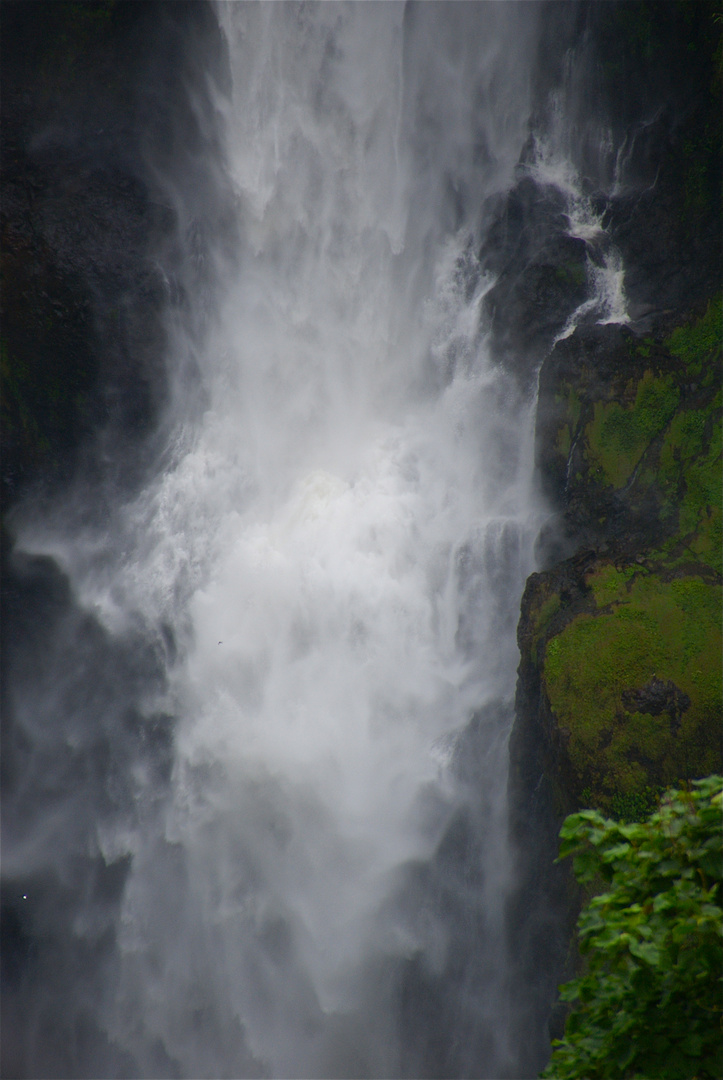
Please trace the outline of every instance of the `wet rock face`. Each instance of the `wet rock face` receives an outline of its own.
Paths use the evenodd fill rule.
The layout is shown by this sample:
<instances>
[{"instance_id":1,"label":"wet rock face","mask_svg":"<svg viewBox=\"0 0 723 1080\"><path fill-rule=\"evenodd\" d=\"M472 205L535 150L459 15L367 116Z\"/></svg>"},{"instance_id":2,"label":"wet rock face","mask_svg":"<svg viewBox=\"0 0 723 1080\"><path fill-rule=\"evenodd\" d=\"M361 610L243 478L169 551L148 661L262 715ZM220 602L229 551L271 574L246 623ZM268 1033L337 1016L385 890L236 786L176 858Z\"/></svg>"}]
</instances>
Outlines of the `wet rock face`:
<instances>
[{"instance_id":1,"label":"wet rock face","mask_svg":"<svg viewBox=\"0 0 723 1080\"><path fill-rule=\"evenodd\" d=\"M545 571L528 579L518 632L521 655L517 723L528 731L534 728L543 770L550 778L558 815L582 805L597 805L610 812L639 793L720 769L721 531L721 299L718 295L682 319L669 317L644 336L618 326L581 328L554 348L541 371L536 451L542 484L559 513L539 543Z\"/></svg>"},{"instance_id":2,"label":"wet rock face","mask_svg":"<svg viewBox=\"0 0 723 1080\"><path fill-rule=\"evenodd\" d=\"M514 369L528 378L574 310L587 299L589 290L586 267L588 245L581 239L567 234L566 206L561 192L551 186L542 185L524 174L507 199L487 237L480 255L483 265L499 276L484 299L485 310L493 336L494 353Z\"/></svg>"},{"instance_id":3,"label":"wet rock face","mask_svg":"<svg viewBox=\"0 0 723 1080\"><path fill-rule=\"evenodd\" d=\"M682 715L689 707L691 703L690 697L670 680L666 682L654 676L647 684L639 689L632 689L623 691L622 696L623 705L631 712L645 713L654 716L658 716L665 711L670 718L672 724L679 728Z\"/></svg>"},{"instance_id":4,"label":"wet rock face","mask_svg":"<svg viewBox=\"0 0 723 1080\"><path fill-rule=\"evenodd\" d=\"M686 534L696 529L701 498L712 514L697 542L708 561L714 559L717 512L712 487L716 481L716 426L720 403L718 398L720 298L715 299L677 328L669 318L652 333L640 337L624 326L585 327L557 345L541 370L537 430L537 458L544 490L553 503L564 512L565 528L576 536L576 543L615 543L632 553L683 528Z\"/></svg>"},{"instance_id":5,"label":"wet rock face","mask_svg":"<svg viewBox=\"0 0 723 1080\"><path fill-rule=\"evenodd\" d=\"M682 314L720 286L720 230L712 225L720 220L723 166L723 114L719 106L722 83L720 32L715 2L684 4L656 0L580 5L577 9L578 31L571 32L575 9L549 21L549 40L541 47L554 54L552 43L571 35L571 43L581 60L575 74L579 115L570 119L571 136L592 196L610 238L623 257L628 311L633 320L675 311ZM607 127L616 155L607 158L590 121L589 102L595 101L595 119ZM545 86L539 87L538 99L544 100Z\"/></svg>"},{"instance_id":6,"label":"wet rock face","mask_svg":"<svg viewBox=\"0 0 723 1080\"><path fill-rule=\"evenodd\" d=\"M662 3L623 4L608 12L595 12L600 22L600 61L612 118L628 124L619 157L621 177L606 207L606 225L626 264L626 287L631 317L635 319L651 313L684 312L720 286L720 226L723 161L723 115L719 106L722 84L720 32L715 5L703 2L693 5ZM621 53L621 43L633 62L625 63ZM643 107L634 115L637 101Z\"/></svg>"},{"instance_id":7,"label":"wet rock face","mask_svg":"<svg viewBox=\"0 0 723 1080\"><path fill-rule=\"evenodd\" d=\"M501 207L487 209L494 221L480 253L481 263L498 277L484 301L496 354L528 381L575 309L591 297L590 279L611 243L624 260L627 312L643 333L667 318L685 313L718 288L721 270L719 229L723 167L723 124L719 101L722 84L715 5L702 2L694 6L638 0L600 5L554 5L546 12L537 70L535 132L518 167L519 179ZM541 181L535 170L536 140L561 144L579 172L580 190L604 229L604 234L575 236L563 191ZM562 83L568 91L567 133L555 129L553 95ZM573 58L566 74L561 57Z\"/></svg>"},{"instance_id":8,"label":"wet rock face","mask_svg":"<svg viewBox=\"0 0 723 1080\"><path fill-rule=\"evenodd\" d=\"M539 544L548 568L528 580L518 632L521 655L517 724L536 729L543 770L550 778L558 814L592 803L612 812L621 799L720 768L721 482L721 296L715 297L684 318L662 320L653 332L641 337L625 327L585 327L555 347L541 371L537 434L538 465L545 490L560 513Z\"/></svg>"},{"instance_id":9,"label":"wet rock face","mask_svg":"<svg viewBox=\"0 0 723 1080\"><path fill-rule=\"evenodd\" d=\"M567 563L565 573L575 578L575 596L566 598L560 588L561 571L554 570L529 580L520 627L521 664L519 700L540 730L544 771L552 778L558 814L582 805L598 805L609 813L644 790L666 786L680 779L708 774L720 768L720 576L661 559L653 570L596 557Z\"/></svg>"},{"instance_id":10,"label":"wet rock face","mask_svg":"<svg viewBox=\"0 0 723 1080\"><path fill-rule=\"evenodd\" d=\"M143 446L166 395L165 354L169 310L182 311L184 291L196 284L181 278L182 248L203 232L201 211L197 222L180 222L162 175L172 162L205 199L206 213L219 214L218 197L179 158L195 155L214 134L211 121L205 131L189 104L185 82L192 66L221 44L211 40L214 23L205 5L8 3L3 7L2 88L2 260L3 496L6 507L35 482L51 489L71 478L78 454L95 437L122 444L123 475L111 479L131 485L143 458ZM88 456L99 467L103 454L97 444ZM191 40L195 35L199 56L192 60Z\"/></svg>"}]
</instances>

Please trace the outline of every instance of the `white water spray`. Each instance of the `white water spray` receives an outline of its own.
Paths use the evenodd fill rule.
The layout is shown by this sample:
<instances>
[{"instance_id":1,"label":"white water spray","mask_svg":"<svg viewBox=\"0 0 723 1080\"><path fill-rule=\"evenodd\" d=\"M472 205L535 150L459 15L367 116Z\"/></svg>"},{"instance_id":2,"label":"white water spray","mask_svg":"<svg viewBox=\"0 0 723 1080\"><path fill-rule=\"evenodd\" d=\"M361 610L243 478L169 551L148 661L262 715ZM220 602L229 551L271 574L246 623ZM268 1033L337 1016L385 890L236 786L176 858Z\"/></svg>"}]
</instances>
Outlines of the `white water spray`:
<instances>
[{"instance_id":1,"label":"white water spray","mask_svg":"<svg viewBox=\"0 0 723 1080\"><path fill-rule=\"evenodd\" d=\"M49 552L68 572L75 596L115 636L136 625L157 637L172 627L166 693L140 705L175 717L173 768L168 789L159 797L148 774L134 774L137 816L129 825L100 824L96 844L107 864L131 855L107 996L96 1007L103 1028L143 1075L248 1076L411 1075L415 1056L400 1029L399 969L417 962L434 977L447 970L449 955L468 949L422 879L463 800L457 749L473 715L481 725L480 802L484 804L474 935L485 942L483 988L472 991L480 945L475 941L457 991L487 1050L470 1066L479 1075L511 1075L503 913L510 877L506 831L506 728L484 721L484 706L512 699L517 661L515 629L537 523L532 477L533 404L489 355L479 312L488 281L476 260L481 202L509 188L527 133L536 8L519 5L219 5L234 89L217 101L227 133L224 170L234 195L240 243L232 258L218 236L209 245L218 281L199 360L205 410L194 427L178 424L168 466L123 513L117 536L63 541L25 535L25 548Z\"/></svg>"},{"instance_id":2,"label":"white water spray","mask_svg":"<svg viewBox=\"0 0 723 1080\"><path fill-rule=\"evenodd\" d=\"M111 1020L113 1037L148 1066L157 1038L187 1076L241 1066L248 1055L274 1075L334 1075L354 1069L354 1054L373 1075L393 1070L400 1054L382 1016L390 1002L369 1000L369 973L391 958L445 949L443 927L405 928L386 906L403 866L430 859L456 803L449 762L455 738L479 706L514 690L516 600L530 567L530 445L517 435L532 425L511 382L491 367L477 329L483 282L469 291L475 203L510 180L527 119L525 75L502 84L502 49L508 44L522 61L531 33L493 9L485 10L473 49L464 39L470 15L420 11L405 41L402 6L221 7L231 58L234 95L222 102L228 134L228 167L237 195L242 236L239 265L230 273L203 364L209 405L190 450L141 502L154 537L151 550L121 573L124 602L157 620L178 579L180 561L186 570L188 642L171 678L171 708L179 717L172 794L154 833L138 839L124 905L118 1006ZM497 749L490 803L495 809L489 920L499 923L505 887L504 740ZM500 114L487 105L482 130L469 105L500 84ZM450 184L469 205L452 231L444 223ZM475 139L484 140L488 165L475 167L469 157ZM200 1009L210 1027L200 1039L191 1020Z\"/></svg>"}]
</instances>

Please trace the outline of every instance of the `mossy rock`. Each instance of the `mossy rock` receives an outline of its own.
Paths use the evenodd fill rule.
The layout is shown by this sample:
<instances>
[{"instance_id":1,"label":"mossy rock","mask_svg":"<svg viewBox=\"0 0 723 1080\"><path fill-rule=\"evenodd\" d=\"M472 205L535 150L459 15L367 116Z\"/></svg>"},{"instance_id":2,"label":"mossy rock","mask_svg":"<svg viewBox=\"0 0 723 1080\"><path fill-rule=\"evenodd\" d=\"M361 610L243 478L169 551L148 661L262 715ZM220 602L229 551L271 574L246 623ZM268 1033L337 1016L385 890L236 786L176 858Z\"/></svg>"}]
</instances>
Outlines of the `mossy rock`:
<instances>
[{"instance_id":1,"label":"mossy rock","mask_svg":"<svg viewBox=\"0 0 723 1080\"><path fill-rule=\"evenodd\" d=\"M723 608L721 597L721 325L722 299L720 294L686 318L668 322L644 339L621 327L590 327L558 345L542 370L538 452L546 488L563 509L567 530L577 538L578 554L529 579L519 626L521 701L537 714L543 745L543 766L554 788L561 814L586 804L629 815L646 806L662 786L721 770L721 627Z\"/></svg>"},{"instance_id":2,"label":"mossy rock","mask_svg":"<svg viewBox=\"0 0 723 1080\"><path fill-rule=\"evenodd\" d=\"M538 448L543 484L553 499L564 506L569 521L589 543L612 538L641 547L677 543L686 537L697 558L718 567L721 537L721 326L722 298L718 294L697 316L642 339L619 327L591 327L558 344L542 371Z\"/></svg>"},{"instance_id":3,"label":"mossy rock","mask_svg":"<svg viewBox=\"0 0 723 1080\"><path fill-rule=\"evenodd\" d=\"M653 570L633 564L620 567L601 560L584 579L590 591L587 609L575 615L560 633L546 640L542 665L542 683L552 713L562 735L578 800L610 810L615 799L721 769L721 588L712 575L665 576L660 565Z\"/></svg>"}]
</instances>

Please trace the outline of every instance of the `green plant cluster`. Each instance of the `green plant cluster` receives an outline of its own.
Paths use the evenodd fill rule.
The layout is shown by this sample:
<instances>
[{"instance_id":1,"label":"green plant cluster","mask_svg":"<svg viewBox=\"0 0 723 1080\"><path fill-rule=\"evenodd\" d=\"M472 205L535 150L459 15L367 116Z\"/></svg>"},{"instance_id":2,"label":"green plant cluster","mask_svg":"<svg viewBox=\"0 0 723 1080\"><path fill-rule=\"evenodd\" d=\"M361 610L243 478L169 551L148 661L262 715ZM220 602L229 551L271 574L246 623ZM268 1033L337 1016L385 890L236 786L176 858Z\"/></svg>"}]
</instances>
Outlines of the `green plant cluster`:
<instances>
[{"instance_id":1,"label":"green plant cluster","mask_svg":"<svg viewBox=\"0 0 723 1080\"><path fill-rule=\"evenodd\" d=\"M639 790L628 793L615 792L610 801L610 816L616 821L627 823L642 821L646 819L658 804L663 789L659 787L651 787L646 785ZM583 788L580 797L581 805L588 807L594 802L594 794L590 786Z\"/></svg>"},{"instance_id":2,"label":"green plant cluster","mask_svg":"<svg viewBox=\"0 0 723 1080\"><path fill-rule=\"evenodd\" d=\"M572 1004L563 1039L554 1041L552 1059L542 1076L556 1080L620 1080L649 1078L659 1080L713 1080L723 1074L723 778L714 776L693 783L690 790L668 790L655 813L644 823L626 824L604 819L599 812L589 810L567 817L561 831L560 859L573 855L576 878L582 884L603 880L606 890L588 902L578 921L580 950L587 963L584 973L561 988L561 998Z\"/></svg>"},{"instance_id":3,"label":"green plant cluster","mask_svg":"<svg viewBox=\"0 0 723 1080\"><path fill-rule=\"evenodd\" d=\"M615 793L611 800L611 815L617 822L630 823L644 821L654 810L662 793L661 789L645 786L638 791L630 793Z\"/></svg>"}]
</instances>

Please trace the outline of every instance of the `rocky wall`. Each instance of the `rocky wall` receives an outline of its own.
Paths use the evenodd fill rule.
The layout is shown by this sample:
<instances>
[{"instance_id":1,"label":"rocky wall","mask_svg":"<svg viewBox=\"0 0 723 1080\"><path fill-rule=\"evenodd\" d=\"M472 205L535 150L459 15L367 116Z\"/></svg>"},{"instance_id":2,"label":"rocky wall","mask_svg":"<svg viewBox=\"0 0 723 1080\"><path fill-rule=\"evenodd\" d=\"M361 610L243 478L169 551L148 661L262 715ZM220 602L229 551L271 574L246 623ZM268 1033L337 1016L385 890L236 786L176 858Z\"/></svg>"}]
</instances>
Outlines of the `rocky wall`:
<instances>
[{"instance_id":1,"label":"rocky wall","mask_svg":"<svg viewBox=\"0 0 723 1080\"><path fill-rule=\"evenodd\" d=\"M520 716L536 716L559 814L587 804L621 814L643 809L661 787L719 770L721 759L721 295L677 326L665 325L642 337L623 327L586 327L556 346L542 368L537 432L539 469L545 489L562 507L562 536L545 538L550 550L566 542L578 550L528 580L518 632L521 657L518 693Z\"/></svg>"},{"instance_id":2,"label":"rocky wall","mask_svg":"<svg viewBox=\"0 0 723 1080\"><path fill-rule=\"evenodd\" d=\"M529 577L521 606L516 717L510 741L511 838L517 852L518 882L507 913L512 964L532 990L523 1039L561 1036L566 1009L557 1000L557 985L580 968L574 928L582 899L567 864L556 864L558 830L565 815L587 805L627 820L647 814L663 786L721 770L721 493L721 280L721 85L721 19L711 4L635 3L595 5L560 15L571 41L571 77L580 92L580 118L570 128L593 175L604 178L584 105L596 99L620 150L606 182L590 195L625 268L628 325L584 325L548 350L540 368L536 442L537 474L551 514L538 539L539 572ZM564 310L562 272L552 307ZM553 18L550 38L561 32ZM532 348L546 349L541 337Z\"/></svg>"}]
</instances>

